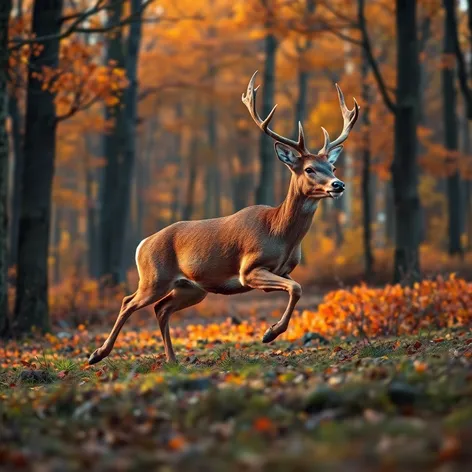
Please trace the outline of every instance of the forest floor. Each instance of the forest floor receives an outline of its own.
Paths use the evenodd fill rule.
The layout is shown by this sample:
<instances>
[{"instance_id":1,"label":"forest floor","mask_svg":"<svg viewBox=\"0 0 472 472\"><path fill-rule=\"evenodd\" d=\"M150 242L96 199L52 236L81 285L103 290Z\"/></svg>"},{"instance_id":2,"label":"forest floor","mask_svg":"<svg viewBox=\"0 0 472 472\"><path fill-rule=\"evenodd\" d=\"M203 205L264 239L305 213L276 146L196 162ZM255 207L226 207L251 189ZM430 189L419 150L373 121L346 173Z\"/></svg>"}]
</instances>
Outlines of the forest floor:
<instances>
[{"instance_id":1,"label":"forest floor","mask_svg":"<svg viewBox=\"0 0 472 472\"><path fill-rule=\"evenodd\" d=\"M248 471L327 470L462 470L472 459L472 332L463 330L432 333L428 337L420 336L360 341L328 342L308 336L302 343L283 341L267 346L255 339L253 343L201 343L189 350L183 341L176 343L180 365L164 364L162 347L156 346L151 355L142 339L158 333L127 333L118 353L94 367L86 364L87 354L96 347L96 338L84 331L76 337L7 345L5 362L0 373L0 470L66 471L87 469L91 471L156 470L157 465L168 471L235 471L244 468Z\"/></svg>"},{"instance_id":2,"label":"forest floor","mask_svg":"<svg viewBox=\"0 0 472 472\"><path fill-rule=\"evenodd\" d=\"M179 364L166 364L160 333L154 325L125 327L110 357L92 367L87 364L88 355L104 341L108 327L98 330L81 325L77 331L58 331L40 338L0 344L0 470L65 471L233 471L262 472L328 470L358 471L463 470L472 462L472 329L466 326L453 326L440 329L419 328L400 336L335 336L307 329L308 315L295 314L289 335L268 345L260 343L266 325L281 314L275 312L264 321L255 316L243 322L236 318L220 322L179 326L177 319L173 321L173 337ZM452 279L441 289L422 288L448 294L455 293L469 297L460 284ZM332 306L343 306L339 294L327 300L319 313L328 313ZM371 293L363 289L358 296L367 297ZM384 310L384 305L373 304L375 309Z\"/></svg>"}]
</instances>

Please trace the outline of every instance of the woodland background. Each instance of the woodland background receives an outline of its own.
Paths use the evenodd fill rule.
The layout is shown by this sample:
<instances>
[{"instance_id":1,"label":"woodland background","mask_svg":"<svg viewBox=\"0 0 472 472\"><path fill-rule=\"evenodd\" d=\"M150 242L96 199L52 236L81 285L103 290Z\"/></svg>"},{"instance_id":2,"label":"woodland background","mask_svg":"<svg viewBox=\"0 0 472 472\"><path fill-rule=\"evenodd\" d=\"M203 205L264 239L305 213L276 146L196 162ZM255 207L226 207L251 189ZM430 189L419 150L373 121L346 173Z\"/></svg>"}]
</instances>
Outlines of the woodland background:
<instances>
[{"instance_id":1,"label":"woodland background","mask_svg":"<svg viewBox=\"0 0 472 472\"><path fill-rule=\"evenodd\" d=\"M7 336L49 329L51 315L82 311L89 317L115 305L124 290L135 283L134 254L138 241L175 221L227 215L251 204L280 204L288 187L289 171L276 160L272 142L255 127L240 99L254 70L259 70L261 116L266 116L275 103L280 104L273 125L280 134L293 136L302 120L311 150L322 145L321 125L334 134L343 126L333 83L339 83L350 107L355 96L361 107L361 116L340 159L337 175L348 184L343 199L323 202L303 246L303 262L295 277L329 287L366 281L376 283L413 281L452 270L469 279L472 271L472 141L469 122L472 118L472 4L453 0L225 0L34 0L3 0L0 9L0 335Z\"/></svg>"}]
</instances>

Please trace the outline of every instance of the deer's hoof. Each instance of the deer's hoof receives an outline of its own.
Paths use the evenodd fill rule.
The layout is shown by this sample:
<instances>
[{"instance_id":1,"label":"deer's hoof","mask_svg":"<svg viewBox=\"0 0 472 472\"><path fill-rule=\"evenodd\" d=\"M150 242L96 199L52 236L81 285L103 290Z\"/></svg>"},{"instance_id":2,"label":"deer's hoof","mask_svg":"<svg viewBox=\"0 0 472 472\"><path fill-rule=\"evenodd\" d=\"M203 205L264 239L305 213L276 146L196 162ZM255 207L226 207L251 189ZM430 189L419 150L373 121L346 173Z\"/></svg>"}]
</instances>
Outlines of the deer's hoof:
<instances>
[{"instance_id":1,"label":"deer's hoof","mask_svg":"<svg viewBox=\"0 0 472 472\"><path fill-rule=\"evenodd\" d=\"M263 343L269 343L276 339L278 335L279 334L275 332L271 326L264 334L262 340Z\"/></svg>"},{"instance_id":2,"label":"deer's hoof","mask_svg":"<svg viewBox=\"0 0 472 472\"><path fill-rule=\"evenodd\" d=\"M90 355L88 362L89 365L92 365L97 363L101 361L106 356L101 353L99 348Z\"/></svg>"}]
</instances>

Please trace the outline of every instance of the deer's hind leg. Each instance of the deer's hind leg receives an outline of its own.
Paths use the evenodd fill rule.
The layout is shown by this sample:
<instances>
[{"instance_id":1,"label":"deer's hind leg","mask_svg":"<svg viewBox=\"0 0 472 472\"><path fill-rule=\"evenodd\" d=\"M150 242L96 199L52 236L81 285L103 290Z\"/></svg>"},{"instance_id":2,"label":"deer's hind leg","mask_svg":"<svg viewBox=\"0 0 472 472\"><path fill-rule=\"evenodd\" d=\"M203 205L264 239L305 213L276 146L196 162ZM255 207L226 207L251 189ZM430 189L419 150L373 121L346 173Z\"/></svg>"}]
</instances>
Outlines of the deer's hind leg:
<instances>
[{"instance_id":1,"label":"deer's hind leg","mask_svg":"<svg viewBox=\"0 0 472 472\"><path fill-rule=\"evenodd\" d=\"M192 282L185 279L180 279L175 284L174 289L157 303L154 307L155 314L159 324L163 340L167 362L176 362L176 357L174 352L170 335L169 322L170 316L175 312L197 304L203 300L207 296L207 292Z\"/></svg>"},{"instance_id":2,"label":"deer's hind leg","mask_svg":"<svg viewBox=\"0 0 472 472\"><path fill-rule=\"evenodd\" d=\"M94 351L89 358L89 365L95 364L109 355L122 328L129 317L136 311L154 303L166 295L170 289L169 283L165 284L160 283L158 287L156 284L150 285L139 284L138 290L134 294L124 297L120 311L113 327L109 335L101 347Z\"/></svg>"}]
</instances>

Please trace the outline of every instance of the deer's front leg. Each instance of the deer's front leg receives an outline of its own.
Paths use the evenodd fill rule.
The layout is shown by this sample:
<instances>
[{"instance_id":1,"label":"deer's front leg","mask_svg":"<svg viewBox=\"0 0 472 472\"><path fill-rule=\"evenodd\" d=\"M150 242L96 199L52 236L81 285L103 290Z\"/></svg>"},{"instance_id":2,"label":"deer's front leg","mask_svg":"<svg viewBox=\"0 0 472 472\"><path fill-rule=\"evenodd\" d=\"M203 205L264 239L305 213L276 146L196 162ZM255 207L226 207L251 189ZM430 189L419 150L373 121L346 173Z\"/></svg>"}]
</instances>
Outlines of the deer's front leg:
<instances>
[{"instance_id":1,"label":"deer's front leg","mask_svg":"<svg viewBox=\"0 0 472 472\"><path fill-rule=\"evenodd\" d=\"M289 293L289 301L287 307L280 320L268 329L264 335L262 341L268 343L276 339L281 334L287 330L293 311L301 296L302 290L300 285L290 278L286 278L276 275L265 269L254 269L246 275L240 276L243 284L254 289L267 290L273 291L274 290L285 291Z\"/></svg>"}]
</instances>

